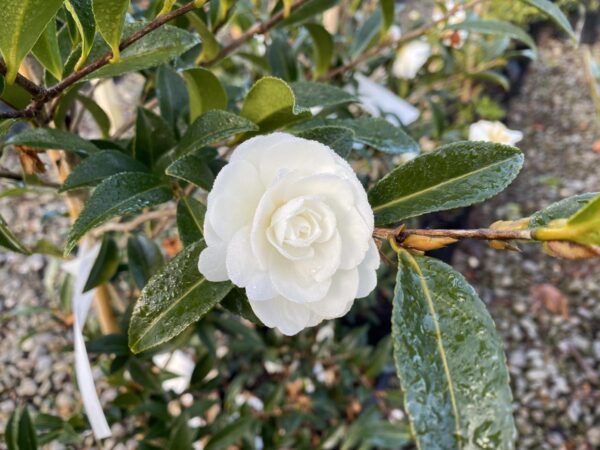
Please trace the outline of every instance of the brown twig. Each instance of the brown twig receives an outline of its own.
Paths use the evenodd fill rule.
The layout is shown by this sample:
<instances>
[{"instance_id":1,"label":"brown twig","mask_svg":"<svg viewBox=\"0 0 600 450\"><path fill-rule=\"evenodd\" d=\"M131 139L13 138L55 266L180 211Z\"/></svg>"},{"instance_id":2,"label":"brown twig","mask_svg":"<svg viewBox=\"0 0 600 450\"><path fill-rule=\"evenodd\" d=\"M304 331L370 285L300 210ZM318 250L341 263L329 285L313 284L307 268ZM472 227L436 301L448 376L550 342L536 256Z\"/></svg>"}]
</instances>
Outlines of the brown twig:
<instances>
[{"instance_id":1,"label":"brown twig","mask_svg":"<svg viewBox=\"0 0 600 450\"><path fill-rule=\"evenodd\" d=\"M129 222L112 222L95 229L93 233L96 236L100 236L109 231L129 232L134 230L146 222L153 220L162 219L166 217L174 217L176 214L176 208L165 208L159 210L151 211L137 216Z\"/></svg>"},{"instance_id":2,"label":"brown twig","mask_svg":"<svg viewBox=\"0 0 600 450\"><path fill-rule=\"evenodd\" d=\"M222 60L237 49L256 35L266 33L286 17L283 9L271 17L263 22L259 22L252 26L239 37L231 42L227 45L221 48L218 54L211 60L207 61L202 64L204 66L211 66ZM296 0L291 7L291 11L292 11L298 8L309 0Z\"/></svg>"},{"instance_id":3,"label":"brown twig","mask_svg":"<svg viewBox=\"0 0 600 450\"><path fill-rule=\"evenodd\" d=\"M39 97L45 93L45 89L33 82L27 78L20 74L17 74L15 81L15 83L23 88L35 98ZM6 65L0 60L0 74L5 75L7 71Z\"/></svg>"},{"instance_id":4,"label":"brown twig","mask_svg":"<svg viewBox=\"0 0 600 450\"><path fill-rule=\"evenodd\" d=\"M363 53L356 58L343 65L333 69L320 77L319 80L325 81L336 77L352 69L361 63L378 55L389 48L397 48L409 41L424 35L433 28L441 23L443 23L457 13L460 8L468 9L473 7L484 0L474 0L463 5L458 2L445 16L428 24L410 31L396 39L387 39Z\"/></svg>"},{"instance_id":5,"label":"brown twig","mask_svg":"<svg viewBox=\"0 0 600 450\"><path fill-rule=\"evenodd\" d=\"M20 174L3 170L0 170L0 178L12 180L21 182L25 181L23 176ZM40 184L46 187L55 188L59 188L60 186L59 184L47 181L42 180L38 180Z\"/></svg>"},{"instance_id":6,"label":"brown twig","mask_svg":"<svg viewBox=\"0 0 600 450\"><path fill-rule=\"evenodd\" d=\"M393 229L388 229L376 228L373 234L374 237L383 240L387 240L395 237L399 244L408 236L420 236L436 238L449 238L458 240L465 239L490 240L534 240L531 230L506 230L484 229L460 230L430 229L405 229L401 228Z\"/></svg>"}]
</instances>

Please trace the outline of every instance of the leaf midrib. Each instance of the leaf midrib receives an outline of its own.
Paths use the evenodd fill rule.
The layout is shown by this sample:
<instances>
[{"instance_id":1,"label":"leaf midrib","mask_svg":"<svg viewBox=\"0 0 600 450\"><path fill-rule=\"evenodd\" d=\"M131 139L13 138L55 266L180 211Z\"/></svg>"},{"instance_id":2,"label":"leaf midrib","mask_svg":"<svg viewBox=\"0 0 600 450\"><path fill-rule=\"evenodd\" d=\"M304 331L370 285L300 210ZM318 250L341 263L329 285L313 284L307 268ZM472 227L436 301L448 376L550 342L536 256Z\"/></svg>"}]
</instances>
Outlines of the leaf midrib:
<instances>
[{"instance_id":1,"label":"leaf midrib","mask_svg":"<svg viewBox=\"0 0 600 450\"><path fill-rule=\"evenodd\" d=\"M139 337L131 346L132 349L137 348L137 346L165 315L181 302L185 298L194 290L204 283L207 278L201 277L199 281L196 282L181 295L167 308L155 318L145 330Z\"/></svg>"},{"instance_id":2,"label":"leaf midrib","mask_svg":"<svg viewBox=\"0 0 600 450\"><path fill-rule=\"evenodd\" d=\"M460 438L461 432L460 417L456 398L455 389L453 382L443 341L439 320L427 282L419 265L413 256L406 251L403 251L409 261L410 264L417 274L431 315L435 330L436 337L436 341L442 362L447 381L452 409L455 419L456 442L459 450L463 448L462 442Z\"/></svg>"},{"instance_id":3,"label":"leaf midrib","mask_svg":"<svg viewBox=\"0 0 600 450\"><path fill-rule=\"evenodd\" d=\"M373 212L377 212L392 206L396 206L408 200L422 195L444 186L452 184L474 175L495 167L513 159L519 155L514 155L509 158L504 159L471 172L468 172L458 177L447 180L424 189L407 195L390 201L384 204L373 207Z\"/></svg>"}]
</instances>

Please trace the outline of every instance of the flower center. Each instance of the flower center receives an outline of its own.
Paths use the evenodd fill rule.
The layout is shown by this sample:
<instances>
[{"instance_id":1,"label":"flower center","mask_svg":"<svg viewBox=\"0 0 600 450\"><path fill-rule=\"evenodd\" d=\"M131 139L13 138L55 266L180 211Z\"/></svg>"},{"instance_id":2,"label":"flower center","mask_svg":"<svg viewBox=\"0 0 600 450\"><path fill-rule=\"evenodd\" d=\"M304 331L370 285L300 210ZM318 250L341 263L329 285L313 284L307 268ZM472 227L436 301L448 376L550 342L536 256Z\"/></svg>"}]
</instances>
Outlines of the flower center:
<instances>
[{"instance_id":1,"label":"flower center","mask_svg":"<svg viewBox=\"0 0 600 450\"><path fill-rule=\"evenodd\" d=\"M314 245L329 240L335 231L335 216L328 206L318 197L312 196L305 196L292 199L277 209L272 216L270 225L267 230L267 238L273 247L278 250L280 254L291 260L299 260L311 258L314 254Z\"/></svg>"}]
</instances>

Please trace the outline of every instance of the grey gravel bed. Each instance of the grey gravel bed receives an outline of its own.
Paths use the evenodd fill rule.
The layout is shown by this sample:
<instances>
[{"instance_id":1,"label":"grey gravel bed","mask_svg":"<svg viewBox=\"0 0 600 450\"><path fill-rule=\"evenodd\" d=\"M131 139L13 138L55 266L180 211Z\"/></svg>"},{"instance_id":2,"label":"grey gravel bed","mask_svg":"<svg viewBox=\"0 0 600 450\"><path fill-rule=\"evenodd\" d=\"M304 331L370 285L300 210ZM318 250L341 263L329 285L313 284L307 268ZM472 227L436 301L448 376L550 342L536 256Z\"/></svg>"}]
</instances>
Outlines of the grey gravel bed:
<instances>
[{"instance_id":1,"label":"grey gravel bed","mask_svg":"<svg viewBox=\"0 0 600 450\"><path fill-rule=\"evenodd\" d=\"M518 449L600 449L600 262L570 262L549 257L537 246L524 246L521 254L490 250L484 243L470 242L462 245L455 257L455 265L463 271L489 305L505 344L512 381L516 417L519 432ZM486 226L498 219L509 219L527 215L561 198L580 193L600 190L600 153L593 151L593 143L600 138L600 128L595 120L595 111L584 75L582 55L568 44L545 38L541 45L541 59L530 67L522 91L511 103L508 114L510 127L524 131L525 139L519 145L527 156L524 169L514 184L502 195L476 208L472 215L472 227ZM568 307L568 317L563 311Z\"/></svg>"}]
</instances>

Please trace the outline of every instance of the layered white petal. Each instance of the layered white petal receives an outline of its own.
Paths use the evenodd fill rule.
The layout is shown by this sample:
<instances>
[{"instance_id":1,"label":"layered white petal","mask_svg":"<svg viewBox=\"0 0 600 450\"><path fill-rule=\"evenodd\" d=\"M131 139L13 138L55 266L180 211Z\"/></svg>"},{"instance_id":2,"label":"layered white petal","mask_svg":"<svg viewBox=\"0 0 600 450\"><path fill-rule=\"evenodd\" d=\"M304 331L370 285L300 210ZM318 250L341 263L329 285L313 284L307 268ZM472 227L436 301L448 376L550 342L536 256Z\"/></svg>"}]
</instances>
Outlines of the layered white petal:
<instances>
[{"instance_id":1,"label":"layered white petal","mask_svg":"<svg viewBox=\"0 0 600 450\"><path fill-rule=\"evenodd\" d=\"M255 314L266 326L278 328L283 334L292 335L325 319L340 317L348 312L355 298L367 295L376 286L375 272L379 264L379 256L372 239L374 220L367 195L350 165L329 148L317 142L298 138L284 133L275 133L250 139L235 150L230 162L219 174L209 195L204 230L207 247L200 255L199 270L211 281L231 280L234 284L245 289Z\"/></svg>"},{"instance_id":2,"label":"layered white petal","mask_svg":"<svg viewBox=\"0 0 600 450\"><path fill-rule=\"evenodd\" d=\"M312 323L317 323L321 320L312 316L311 311L304 305L292 302L283 297L275 297L274 299L263 301L249 301L252 309L256 315L266 326L279 329L284 334L290 336L296 334Z\"/></svg>"}]
</instances>

